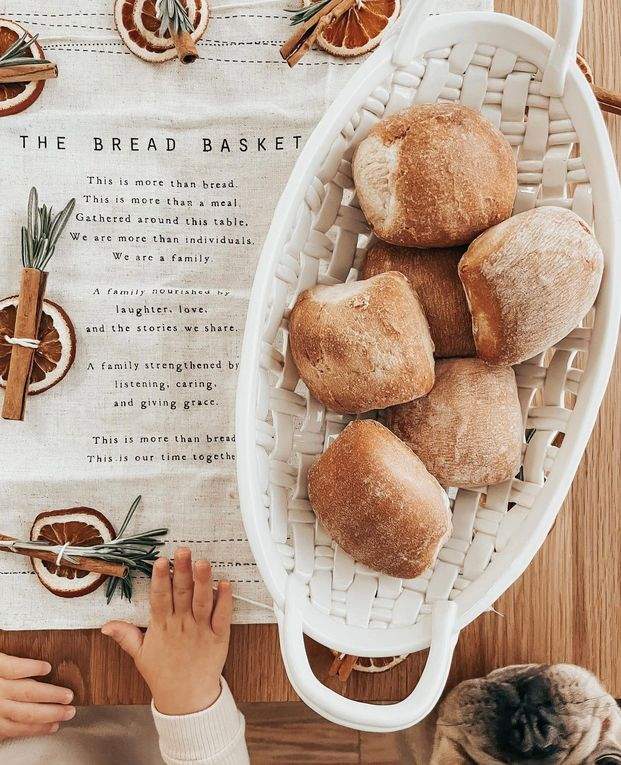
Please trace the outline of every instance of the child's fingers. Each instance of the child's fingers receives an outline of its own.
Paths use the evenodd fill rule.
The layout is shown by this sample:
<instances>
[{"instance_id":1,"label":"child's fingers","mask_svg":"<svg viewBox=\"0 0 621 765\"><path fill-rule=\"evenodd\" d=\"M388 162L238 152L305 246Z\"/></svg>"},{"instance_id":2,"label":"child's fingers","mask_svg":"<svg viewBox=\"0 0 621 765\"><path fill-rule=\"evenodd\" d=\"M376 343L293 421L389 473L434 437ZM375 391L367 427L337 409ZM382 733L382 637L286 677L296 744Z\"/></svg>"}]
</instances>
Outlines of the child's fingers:
<instances>
[{"instance_id":1,"label":"child's fingers","mask_svg":"<svg viewBox=\"0 0 621 765\"><path fill-rule=\"evenodd\" d=\"M45 703L68 704L72 701L74 693L70 689L61 687L47 683L38 682L31 679L21 679L8 682L5 687L2 687L2 694L5 698L16 701Z\"/></svg>"},{"instance_id":2,"label":"child's fingers","mask_svg":"<svg viewBox=\"0 0 621 765\"><path fill-rule=\"evenodd\" d=\"M131 658L135 659L141 649L144 638L143 634L137 626L123 621L111 621L104 625L102 629L102 634L111 637Z\"/></svg>"},{"instance_id":3,"label":"child's fingers","mask_svg":"<svg viewBox=\"0 0 621 765\"><path fill-rule=\"evenodd\" d=\"M218 586L217 597L211 621L212 631L219 637L227 637L230 629L233 607L233 601L231 585L229 581L221 581Z\"/></svg>"},{"instance_id":4,"label":"child's fingers","mask_svg":"<svg viewBox=\"0 0 621 765\"><path fill-rule=\"evenodd\" d=\"M153 565L150 592L150 600L152 620L155 622L165 620L173 611L173 603L169 561L165 558L158 558Z\"/></svg>"},{"instance_id":5,"label":"child's fingers","mask_svg":"<svg viewBox=\"0 0 621 765\"><path fill-rule=\"evenodd\" d=\"M51 666L48 662L32 659L15 657L6 654L0 653L0 677L7 679L19 679L47 675L51 670Z\"/></svg>"},{"instance_id":6,"label":"child's fingers","mask_svg":"<svg viewBox=\"0 0 621 765\"><path fill-rule=\"evenodd\" d=\"M176 615L183 615L191 613L194 586L191 555L191 551L187 548L179 548L175 551L174 560L173 587L173 595L174 611Z\"/></svg>"},{"instance_id":7,"label":"child's fingers","mask_svg":"<svg viewBox=\"0 0 621 765\"><path fill-rule=\"evenodd\" d=\"M200 560L195 563L194 572L195 581L194 583L193 606L193 611L195 619L198 623L209 626L211 621L211 617L213 606L213 584L211 567L208 561Z\"/></svg>"},{"instance_id":8,"label":"child's fingers","mask_svg":"<svg viewBox=\"0 0 621 765\"><path fill-rule=\"evenodd\" d=\"M64 705L18 702L3 700L0 704L0 713L4 718L15 722L33 725L47 724L65 721L72 719L75 715L76 711L74 707Z\"/></svg>"},{"instance_id":9,"label":"child's fingers","mask_svg":"<svg viewBox=\"0 0 621 765\"><path fill-rule=\"evenodd\" d=\"M55 733L59 730L59 723L35 725L15 722L10 720L0 720L0 742L5 738L22 738L47 735Z\"/></svg>"}]
</instances>

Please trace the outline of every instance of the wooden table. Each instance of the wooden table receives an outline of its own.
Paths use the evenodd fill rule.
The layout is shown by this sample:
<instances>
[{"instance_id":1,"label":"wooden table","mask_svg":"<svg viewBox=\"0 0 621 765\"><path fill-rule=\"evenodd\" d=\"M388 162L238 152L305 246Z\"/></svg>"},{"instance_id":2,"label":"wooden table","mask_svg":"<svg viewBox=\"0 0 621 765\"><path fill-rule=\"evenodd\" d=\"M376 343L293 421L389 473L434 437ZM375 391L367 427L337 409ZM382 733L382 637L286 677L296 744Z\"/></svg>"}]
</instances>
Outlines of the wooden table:
<instances>
[{"instance_id":1,"label":"wooden table","mask_svg":"<svg viewBox=\"0 0 621 765\"><path fill-rule=\"evenodd\" d=\"M486 613L462 632L454 660L450 683L482 674L502 665L527 662L574 662L597 673L614 696L621 697L621 663L618 658L618 636L621 631L621 511L621 474L619 470L618 439L621 428L621 363L617 360L599 419L570 493L551 534L526 573L496 604L499 614ZM108 640L93 631L0 633L0 651L46 659L54 665L53 680L74 688L78 704L135 704L148 702L148 692L128 658ZM237 699L242 702L292 700L296 698L284 674L275 626L253 625L234 627L226 676ZM581 50L592 65L596 83L621 91L621 8L604 0L587 0ZM404 697L416 681L425 657L417 654L384 676L353 676L348 685L348 695L367 700L393 700ZM556 24L556 0L496 0L496 10L513 13L551 32ZM308 646L319 675L324 675L330 656L319 645ZM621 117L607 119L617 156L621 158Z\"/></svg>"}]
</instances>

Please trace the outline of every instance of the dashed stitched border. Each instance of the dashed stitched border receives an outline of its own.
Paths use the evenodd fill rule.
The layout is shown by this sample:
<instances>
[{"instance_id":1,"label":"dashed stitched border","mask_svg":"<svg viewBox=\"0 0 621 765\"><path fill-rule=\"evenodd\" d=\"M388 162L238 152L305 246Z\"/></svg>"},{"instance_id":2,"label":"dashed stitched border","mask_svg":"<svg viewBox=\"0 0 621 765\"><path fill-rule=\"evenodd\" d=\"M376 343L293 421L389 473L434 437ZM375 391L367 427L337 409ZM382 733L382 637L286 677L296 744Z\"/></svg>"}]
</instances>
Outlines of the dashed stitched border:
<instances>
[{"instance_id":1,"label":"dashed stitched border","mask_svg":"<svg viewBox=\"0 0 621 765\"><path fill-rule=\"evenodd\" d=\"M28 14L22 13L10 14L14 17L25 19L34 18L56 18L79 17L92 17L97 16L112 17L115 15L110 12L89 12L49 13L33 12ZM248 14L238 13L234 14L218 13L214 13L209 17L214 18L241 18L286 19L291 18L287 15L255 14Z\"/></svg>"},{"instance_id":2,"label":"dashed stitched border","mask_svg":"<svg viewBox=\"0 0 621 765\"><path fill-rule=\"evenodd\" d=\"M214 14L211 18L222 18L226 19L241 18L272 19L283 20L290 20L291 17L287 15L280 15L246 14Z\"/></svg>"},{"instance_id":3,"label":"dashed stitched border","mask_svg":"<svg viewBox=\"0 0 621 765\"><path fill-rule=\"evenodd\" d=\"M166 541L173 544L186 543L192 544L207 543L215 543L238 542L242 542L246 543L248 541L247 538L238 537L240 538L219 539L209 540L205 540L197 539L199 540L187 539L172 539Z\"/></svg>"},{"instance_id":4,"label":"dashed stitched border","mask_svg":"<svg viewBox=\"0 0 621 765\"><path fill-rule=\"evenodd\" d=\"M47 28L65 28L104 31L117 32L116 27L108 27L92 25L68 23L56 23L45 21L38 21L25 16L21 16L17 14L12 17L20 23L29 26L44 26Z\"/></svg>"},{"instance_id":5,"label":"dashed stitched border","mask_svg":"<svg viewBox=\"0 0 621 765\"><path fill-rule=\"evenodd\" d=\"M256 563L252 562L247 562L225 561L210 561L212 567L249 567L251 566L256 567Z\"/></svg>"},{"instance_id":6,"label":"dashed stitched border","mask_svg":"<svg viewBox=\"0 0 621 765\"><path fill-rule=\"evenodd\" d=\"M205 45L218 45L235 47L238 46L269 46L280 47L286 41L282 40L258 40L244 41L222 40L204 38L201 42Z\"/></svg>"},{"instance_id":7,"label":"dashed stitched border","mask_svg":"<svg viewBox=\"0 0 621 765\"><path fill-rule=\"evenodd\" d=\"M239 46L269 46L280 47L284 42L284 40L253 40L247 41L223 40L206 37L198 41L199 47L206 47L210 45L216 45L236 47ZM87 45L124 47L124 43L121 39L109 40L90 40L86 38L79 39L74 42L70 40L59 42L53 42L45 46L45 38L41 38L46 50L55 49L64 49L60 46L65 46L69 49L73 49L76 46L83 46Z\"/></svg>"},{"instance_id":8,"label":"dashed stitched border","mask_svg":"<svg viewBox=\"0 0 621 765\"><path fill-rule=\"evenodd\" d=\"M87 16L108 16L112 17L114 13L108 12L84 12L52 13L32 12L27 14L11 14L14 16L19 16L23 18L36 17L50 17L54 18L59 17Z\"/></svg>"},{"instance_id":9,"label":"dashed stitched border","mask_svg":"<svg viewBox=\"0 0 621 765\"><path fill-rule=\"evenodd\" d=\"M231 567L235 568L238 567L256 567L256 563L252 562L223 561L222 561L210 561L212 567L220 567L218 568ZM22 574L29 573L35 573L30 571L0 571L0 574L5 574L3 575L22 573Z\"/></svg>"},{"instance_id":10,"label":"dashed stitched border","mask_svg":"<svg viewBox=\"0 0 621 765\"><path fill-rule=\"evenodd\" d=\"M253 579L245 579L231 578L228 580L232 583L243 584L259 584L263 581L259 578ZM36 576L36 571L0 571L0 575L29 575ZM142 575L140 575L133 578L137 580L148 581L149 577Z\"/></svg>"},{"instance_id":11,"label":"dashed stitched border","mask_svg":"<svg viewBox=\"0 0 621 765\"><path fill-rule=\"evenodd\" d=\"M283 65L282 59L276 60L233 59L204 56L200 59L207 62L242 64L270 64ZM45 50L50 50L74 52L83 52L99 54L118 55L133 55L130 51L118 50L101 50L85 48L69 47L62 47L54 45L48 45ZM361 62L357 61L347 62L331 58L314 62L308 62L300 61L296 66L360 66Z\"/></svg>"},{"instance_id":12,"label":"dashed stitched border","mask_svg":"<svg viewBox=\"0 0 621 765\"><path fill-rule=\"evenodd\" d=\"M57 23L32 19L28 16L24 16L16 14L12 17L19 22L26 25L43 26L47 28L62 29L80 29L98 31L102 31L117 32L117 28L113 27L65 22ZM209 20L221 19L222 20L238 18L262 18L278 20L288 20L287 16L267 16L261 17L250 15L233 15L229 16L221 15L212 15Z\"/></svg>"}]
</instances>

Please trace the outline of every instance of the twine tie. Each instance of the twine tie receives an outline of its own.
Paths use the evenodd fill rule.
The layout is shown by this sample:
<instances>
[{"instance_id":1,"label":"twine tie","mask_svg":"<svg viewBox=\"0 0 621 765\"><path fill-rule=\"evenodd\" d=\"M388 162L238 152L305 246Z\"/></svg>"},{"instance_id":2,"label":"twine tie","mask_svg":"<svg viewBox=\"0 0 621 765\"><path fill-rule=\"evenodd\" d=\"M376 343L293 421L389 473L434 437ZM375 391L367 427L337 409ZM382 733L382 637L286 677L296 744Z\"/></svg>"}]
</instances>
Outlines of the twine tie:
<instances>
[{"instance_id":1,"label":"twine tie","mask_svg":"<svg viewBox=\"0 0 621 765\"><path fill-rule=\"evenodd\" d=\"M11 345L24 347L30 349L34 350L38 349L40 345L40 341L38 339L28 338L24 338L12 337L5 335L4 337L5 341Z\"/></svg>"},{"instance_id":2,"label":"twine tie","mask_svg":"<svg viewBox=\"0 0 621 765\"><path fill-rule=\"evenodd\" d=\"M56 566L59 567L62 565L62 560L68 546L69 547L71 542L67 541L62 545L60 549L57 557L55 563Z\"/></svg>"}]
</instances>

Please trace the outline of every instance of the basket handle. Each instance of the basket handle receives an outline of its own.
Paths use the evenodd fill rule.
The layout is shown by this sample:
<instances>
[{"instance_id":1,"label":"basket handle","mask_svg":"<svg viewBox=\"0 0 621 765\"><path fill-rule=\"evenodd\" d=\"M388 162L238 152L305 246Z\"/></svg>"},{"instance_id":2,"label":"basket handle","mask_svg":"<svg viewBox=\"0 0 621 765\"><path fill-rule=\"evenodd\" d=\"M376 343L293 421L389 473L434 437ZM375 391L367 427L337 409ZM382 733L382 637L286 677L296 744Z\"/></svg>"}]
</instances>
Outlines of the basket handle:
<instances>
[{"instance_id":1,"label":"basket handle","mask_svg":"<svg viewBox=\"0 0 621 765\"><path fill-rule=\"evenodd\" d=\"M566 77L570 66L576 62L578 41L583 17L583 0L558 0L558 19L555 40L543 74L541 94L548 96L559 97L564 93Z\"/></svg>"},{"instance_id":2,"label":"basket handle","mask_svg":"<svg viewBox=\"0 0 621 765\"><path fill-rule=\"evenodd\" d=\"M437 702L445 686L459 632L455 630L457 607L452 601L440 601L434 604L432 611L431 644L426 666L414 691L404 700L394 704L381 705L359 702L346 698L323 685L315 676L310 666L304 643L302 612L300 605L308 597L304 582L294 574L288 577L284 614L276 607L283 658L289 679L295 690L305 703L324 717L343 726L371 732L388 732L411 727L429 714Z\"/></svg>"},{"instance_id":3,"label":"basket handle","mask_svg":"<svg viewBox=\"0 0 621 765\"><path fill-rule=\"evenodd\" d=\"M558 97L563 95L566 77L569 67L576 59L578 42L583 14L583 0L558 0L558 20L555 38L543 75L542 88L542 95ZM411 0L403 16L394 27L398 35L393 51L392 62L395 67L403 67L412 61L412 51L416 50L425 20L429 12L430 0Z\"/></svg>"},{"instance_id":4,"label":"basket handle","mask_svg":"<svg viewBox=\"0 0 621 765\"><path fill-rule=\"evenodd\" d=\"M398 36L393 50L392 59L393 66L398 68L404 67L412 61L412 50L416 50L418 41L424 22L429 14L430 0L410 0L407 9L394 26ZM400 29L396 29L397 23Z\"/></svg>"}]
</instances>

